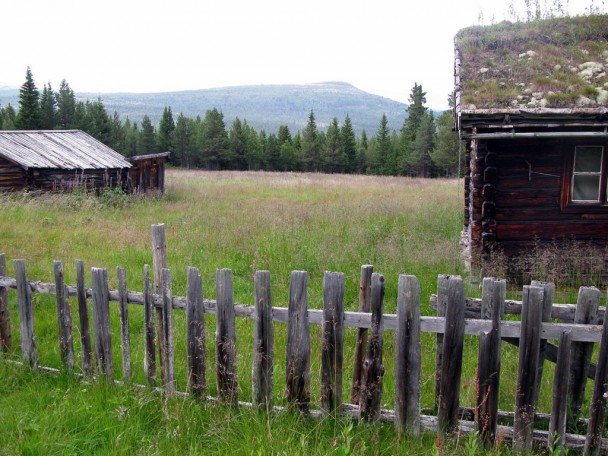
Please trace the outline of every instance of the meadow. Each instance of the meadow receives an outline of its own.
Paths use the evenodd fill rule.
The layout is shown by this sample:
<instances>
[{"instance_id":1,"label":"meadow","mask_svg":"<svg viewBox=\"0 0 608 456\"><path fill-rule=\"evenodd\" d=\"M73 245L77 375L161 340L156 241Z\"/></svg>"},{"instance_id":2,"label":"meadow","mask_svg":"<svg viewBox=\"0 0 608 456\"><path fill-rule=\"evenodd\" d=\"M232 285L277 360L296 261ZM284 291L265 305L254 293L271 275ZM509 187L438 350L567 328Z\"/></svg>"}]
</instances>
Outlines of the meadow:
<instances>
[{"instance_id":1,"label":"meadow","mask_svg":"<svg viewBox=\"0 0 608 456\"><path fill-rule=\"evenodd\" d=\"M437 274L465 274L460 257L459 239L462 226L462 182L455 180L287 173L186 171L169 169L165 197L139 198L110 192L99 198L83 193L56 195L0 194L0 252L6 253L9 277L13 275L11 259L25 258L29 279L53 283L53 260L63 260L67 284L75 284L75 259L83 260L86 267L107 267L112 288L117 288L116 267L126 267L128 289L143 290L143 264L152 264L151 224L166 223L168 264L172 271L174 296L185 296L187 266L197 266L203 278L203 296L215 298L215 269L232 268L236 303L253 304L253 272L265 269L271 271L273 306L287 307L290 271L309 271L309 307L322 308L322 278L325 270L345 273L345 310L357 310L360 265L369 264L386 278L385 313L395 313L398 274L416 274L421 284L422 315L435 315L429 304L430 295L436 292ZM116 386L101 382L82 382L67 374L54 376L0 361L0 450L1 454L352 454L426 454L430 452L466 453L477 447L474 438L445 442L425 432L420 439L400 438L390 424L363 425L338 416L315 420L288 413L268 414L243 408L232 409L187 397L168 398L138 386ZM41 365L61 367L54 296L34 296L35 328ZM237 318L237 341L239 400L251 399L252 321ZM144 384L143 355L143 310L133 305L130 320L134 384ZM422 407L434 406L435 335L423 334ZM275 324L274 403L284 406L285 364L285 325ZM476 338L466 338L461 403L471 407L475 400ZM174 314L177 389L186 390L185 318L182 311ZM383 408L394 408L393 332L385 333L385 367ZM313 408L319 408L320 327L312 327L311 396ZM344 401L348 400L356 331L345 330ZM505 374L501 389L501 410L513 409L515 379ZM19 359L19 329L15 293L9 294L15 350L5 358ZM113 304L112 313L116 378L121 379L118 312ZM541 393L541 411L549 411L552 366L547 368ZM214 316L206 317L208 360L214 360ZM517 363L517 350L506 346L502 357L506 372ZM217 395L212 361L207 366L208 395ZM467 286L467 296L480 296L479 287ZM80 363L79 337L74 333L75 352ZM76 331L76 302L71 302ZM496 452L509 453L503 446Z\"/></svg>"}]
</instances>

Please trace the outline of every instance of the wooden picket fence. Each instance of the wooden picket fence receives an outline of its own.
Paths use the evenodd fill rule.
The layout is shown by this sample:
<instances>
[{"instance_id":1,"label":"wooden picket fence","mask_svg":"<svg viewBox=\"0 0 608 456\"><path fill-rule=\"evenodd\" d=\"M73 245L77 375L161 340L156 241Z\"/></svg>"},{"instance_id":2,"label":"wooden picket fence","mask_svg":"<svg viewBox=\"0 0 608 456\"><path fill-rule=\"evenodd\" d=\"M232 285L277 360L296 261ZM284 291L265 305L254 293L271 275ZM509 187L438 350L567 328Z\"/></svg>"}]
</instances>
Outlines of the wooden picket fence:
<instances>
[{"instance_id":1,"label":"wooden picket fence","mask_svg":"<svg viewBox=\"0 0 608 456\"><path fill-rule=\"evenodd\" d=\"M2 352L10 352L12 345L7 290L17 290L23 362L34 368L56 371L39 363L34 328L32 293L56 294L62 369L75 373L72 325L68 296L77 297L82 353L82 376L104 376L115 382L110 325L110 302L119 302L123 382L131 382L131 356L128 305L144 306L144 369L149 387L160 387L168 394L183 394L176 389L172 314L176 311L186 311L188 393L206 399L205 313L216 314L215 361L218 399L227 404L279 409L273 402L274 322L287 323L285 398L291 409L313 416L341 413L369 422L380 420L393 422L400 433L416 436L423 430L448 435L458 432L478 432L481 443L491 447L498 439L512 441L514 450L528 453L534 445L583 449L585 454L605 453L608 442L603 436L608 388L608 328L597 288L581 287L577 305L553 304L554 285L537 281L523 288L522 302L506 301L506 281L484 278L482 299L466 299L463 279L457 276L439 275L437 294L430 299L439 316L420 316L420 286L415 276L399 276L396 314L384 314L384 277L367 264L361 268L358 312L344 311L344 274L325 272L323 310L307 309L308 272L292 271L287 308L273 307L269 271L257 271L254 276L254 306L234 304L232 270L220 268L216 275L216 300L203 299L201 276L196 268L188 268L186 297L172 296L171 271L166 268L165 225L152 225L154 292L148 264L144 266L144 292L128 291L125 269L117 268L119 290L109 290L107 269L91 268L91 288L86 287L83 261L76 261L77 283L71 287L64 283L62 262L54 261L55 284L27 280L25 260L13 260L15 278L7 277L5 255L0 253L0 333ZM253 318L252 402L238 401L235 317ZM421 384L421 332L437 333L436 374L436 414L423 414L420 406ZM464 335L479 336L479 357L477 373L477 408L467 409L459 405ZM514 412L499 411L501 340L520 346ZM381 410L383 367L383 331L395 331L395 410ZM322 325L321 410L310 409L310 363L311 345L309 325ZM344 327L359 328L349 404L342 400ZM535 413L544 361L556 361L552 412L549 416ZM587 376L595 379L588 420L579 417ZM600 344L597 366L590 363L595 342ZM521 313L521 321L504 321L504 313ZM91 343L88 300L92 300L93 338ZM585 435L565 431L582 424L587 430ZM536 429L541 421L548 422L548 430ZM548 340L559 340L558 346Z\"/></svg>"}]
</instances>

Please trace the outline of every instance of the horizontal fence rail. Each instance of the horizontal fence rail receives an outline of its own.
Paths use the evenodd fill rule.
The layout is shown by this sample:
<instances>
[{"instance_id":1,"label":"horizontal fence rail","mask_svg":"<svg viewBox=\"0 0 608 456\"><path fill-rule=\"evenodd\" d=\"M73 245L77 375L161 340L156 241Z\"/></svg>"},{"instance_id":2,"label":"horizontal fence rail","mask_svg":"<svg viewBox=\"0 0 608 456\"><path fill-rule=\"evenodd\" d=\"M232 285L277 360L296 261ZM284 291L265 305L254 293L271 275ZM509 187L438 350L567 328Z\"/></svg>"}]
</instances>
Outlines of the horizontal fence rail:
<instances>
[{"instance_id":1,"label":"horizontal fence rail","mask_svg":"<svg viewBox=\"0 0 608 456\"><path fill-rule=\"evenodd\" d=\"M384 277L367 264L361 268L359 312L344 311L344 274L326 271L323 283L323 309L308 309L308 272L292 271L287 308L273 306L269 271L257 271L254 276L255 305L234 304L232 270L218 268L216 276L216 300L203 298L201 276L196 268L187 269L187 296L173 296L171 270L167 269L164 225L153 225L153 270L143 265L144 291L128 291L125 269L117 268L118 290L109 290L107 269L91 268L91 288L85 287L85 270L82 261L76 261L77 283L73 287L64 283L62 262L53 262L55 284L27 280L25 260L13 260L15 278L6 276L6 256L0 253L0 350L8 354L13 349L7 290L15 290L18 309L23 363L52 373L60 370L42 366L37 354L32 293L55 295L62 370L87 378L104 377L119 383L132 383L129 304L143 306L144 369L147 385L169 395L186 394L176 390L173 311L185 311L187 330L187 394L235 406L261 406L268 410L283 410L273 404L274 323L287 324L285 397L288 409L314 417L340 413L369 422L392 421L400 433L416 436L422 431L436 432L446 436L461 432L478 432L483 445L490 448L499 438L511 441L516 452L530 452L534 445L583 449L585 454L604 454L608 444L603 435L608 389L608 324L604 324L605 309L599 307L601 293L593 287L581 287L577 305L553 304L554 284L539 282L524 287L522 302L507 301L505 280L483 279L482 299L465 298L465 285L459 276L439 275L436 295L430 299L439 316L420 316L420 286L415 276L399 276L396 314L384 314ZM239 400L236 345L235 320L238 316L253 320L252 402ZM422 410L420 404L421 370L421 333L437 333L435 408ZM518 346L517 392L513 412L498 411L502 341ZM460 406L461 377L465 335L478 336L477 403L473 409ZM381 409L385 368L383 359L384 331L395 331L395 410ZM311 408L310 390L311 340L310 325L321 325L321 411ZM205 333L205 314L215 314L215 374L217 378L217 399L207 396ZM344 327L358 328L349 404L343 402ZM536 410L544 361L556 362L552 414L539 414ZM118 304L123 381L115 381L109 306L112 301ZM76 297L82 354L82 373L76 372L69 298ZM589 419L581 418L580 411L588 378L594 380ZM590 362L595 343L600 343L597 366ZM504 313L521 314L521 321L504 321ZM549 430L535 428L543 421Z\"/></svg>"}]
</instances>

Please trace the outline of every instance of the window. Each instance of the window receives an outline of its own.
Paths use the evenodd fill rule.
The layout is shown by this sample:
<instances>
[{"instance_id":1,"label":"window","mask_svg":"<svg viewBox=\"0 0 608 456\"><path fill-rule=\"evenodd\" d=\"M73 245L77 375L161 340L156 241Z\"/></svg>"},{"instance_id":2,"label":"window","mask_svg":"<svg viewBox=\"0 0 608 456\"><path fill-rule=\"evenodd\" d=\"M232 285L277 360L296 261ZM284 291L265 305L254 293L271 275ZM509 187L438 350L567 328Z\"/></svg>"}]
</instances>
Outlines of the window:
<instances>
[{"instance_id":1,"label":"window","mask_svg":"<svg viewBox=\"0 0 608 456\"><path fill-rule=\"evenodd\" d=\"M566 165L562 193L562 209L567 211L582 212L592 210L608 210L607 173L607 159L604 146L596 145L578 145L570 155Z\"/></svg>"}]
</instances>

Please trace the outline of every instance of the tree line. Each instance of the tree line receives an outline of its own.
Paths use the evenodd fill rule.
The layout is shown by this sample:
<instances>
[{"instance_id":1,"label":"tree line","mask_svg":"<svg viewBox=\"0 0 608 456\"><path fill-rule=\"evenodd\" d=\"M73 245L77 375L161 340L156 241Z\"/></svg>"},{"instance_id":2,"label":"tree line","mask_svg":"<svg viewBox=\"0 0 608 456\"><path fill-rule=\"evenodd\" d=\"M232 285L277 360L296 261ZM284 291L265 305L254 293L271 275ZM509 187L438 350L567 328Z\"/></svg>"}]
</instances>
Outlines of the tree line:
<instances>
[{"instance_id":1,"label":"tree line","mask_svg":"<svg viewBox=\"0 0 608 456\"><path fill-rule=\"evenodd\" d=\"M341 123L336 116L325 131L317 128L314 110L310 111L305 128L293 134L286 125L280 126L278 132L257 131L244 120L236 117L228 129L222 113L215 108L206 111L203 117L193 118L180 114L175 117L170 107L165 107L158 126L154 126L146 114L139 125L128 118L123 121L116 112L110 117L100 98L94 101L76 101L74 92L64 79L55 93L50 83L44 85L42 92L37 89L30 68L20 89L18 112L10 104L0 108L0 130L81 129L126 157L170 151L170 163L176 166L214 170L260 170L419 176L424 177L455 176L459 169L459 139L453 128L452 111L446 111L435 119L433 112L426 107L426 95L421 85L415 84L410 93L403 125L399 131L391 130L385 114L380 120L378 129L370 138L364 129L357 138L348 114Z\"/></svg>"}]
</instances>

